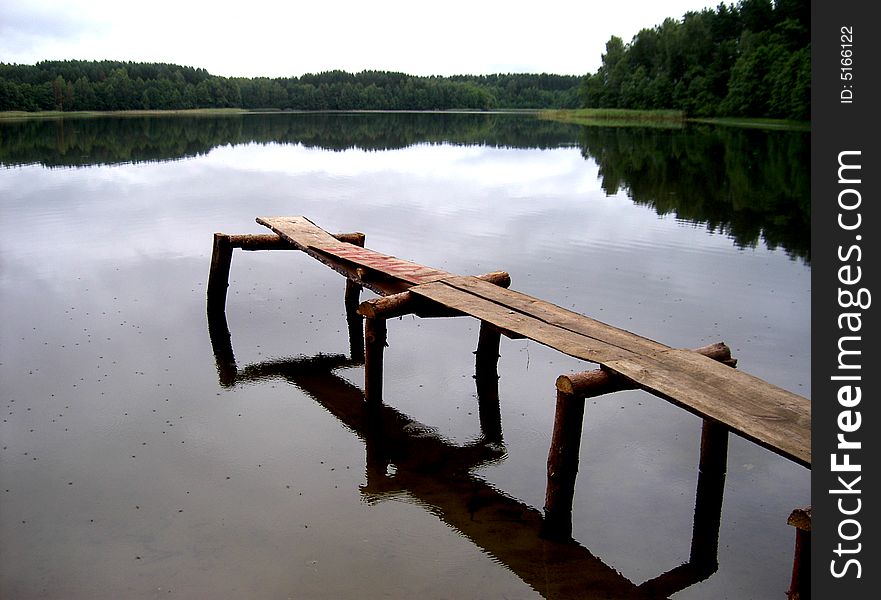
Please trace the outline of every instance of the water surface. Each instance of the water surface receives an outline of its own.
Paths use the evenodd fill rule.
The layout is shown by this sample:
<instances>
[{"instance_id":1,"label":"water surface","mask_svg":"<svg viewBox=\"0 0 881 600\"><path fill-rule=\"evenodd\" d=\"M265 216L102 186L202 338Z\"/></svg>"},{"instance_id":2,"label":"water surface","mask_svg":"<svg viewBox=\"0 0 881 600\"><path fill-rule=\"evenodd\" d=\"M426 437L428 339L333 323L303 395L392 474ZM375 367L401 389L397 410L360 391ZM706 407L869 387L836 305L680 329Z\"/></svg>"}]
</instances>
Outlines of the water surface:
<instances>
[{"instance_id":1,"label":"water surface","mask_svg":"<svg viewBox=\"0 0 881 600\"><path fill-rule=\"evenodd\" d=\"M513 115L304 115L205 118L86 119L0 123L0 440L0 596L59 598L240 597L265 598L532 598L597 597L588 576L642 584L689 560L701 422L691 414L643 392L624 392L587 401L573 517L574 546L562 547L532 535L543 505L556 376L590 366L528 341L503 339L499 367L501 439L481 430L473 373L478 324L470 319L400 319L389 322L382 428L366 427L360 404L362 366L353 353L343 305L344 280L299 252L235 253L226 314L230 357L211 342L204 305L213 232L259 233L256 216L304 215L330 231L363 231L369 248L456 273L510 272L513 288L679 348L726 341L743 370L810 398L810 260L807 134L690 127L683 129L582 128ZM792 509L809 503L809 471L735 436L731 436L716 572L673 595L677 598L779 598L788 589L795 533L785 522Z\"/></svg>"}]
</instances>

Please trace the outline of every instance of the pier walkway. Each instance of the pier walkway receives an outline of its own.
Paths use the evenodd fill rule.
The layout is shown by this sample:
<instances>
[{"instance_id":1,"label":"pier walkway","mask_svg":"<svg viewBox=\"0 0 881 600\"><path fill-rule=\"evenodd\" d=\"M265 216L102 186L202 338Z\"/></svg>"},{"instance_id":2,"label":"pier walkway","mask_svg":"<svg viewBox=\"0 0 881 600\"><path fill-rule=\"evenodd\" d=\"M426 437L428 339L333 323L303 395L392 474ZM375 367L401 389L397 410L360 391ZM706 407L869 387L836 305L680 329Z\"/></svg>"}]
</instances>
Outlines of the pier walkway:
<instances>
[{"instance_id":1,"label":"pier walkway","mask_svg":"<svg viewBox=\"0 0 881 600\"><path fill-rule=\"evenodd\" d=\"M730 431L807 468L811 467L811 400L736 369L729 349L721 343L694 350L674 348L508 288L511 278L503 271L476 276L460 276L364 248L363 233L331 234L302 216L256 218L273 234L249 235L215 234L208 288L209 315L224 311L232 250L300 250L347 277L345 298L350 334L363 328L364 388L366 405L382 405L383 352L386 345L386 320L407 314L425 317L470 316L481 320L476 363L478 388L497 385L497 366L500 336L530 339L578 359L598 364L600 369L562 375L556 380L557 402L549 458L544 527L562 537L571 535L572 504L586 398L624 389L641 388L703 418L698 488L699 506L714 506L700 521L711 523L708 536L692 549L713 546L717 541ZM792 513L805 518L789 520L798 530L790 598L806 592L806 572L800 557L810 535L810 508ZM362 286L376 292L380 297L359 303Z\"/></svg>"},{"instance_id":2,"label":"pier walkway","mask_svg":"<svg viewBox=\"0 0 881 600\"><path fill-rule=\"evenodd\" d=\"M408 292L399 302L368 302L361 314L386 318L412 312L418 314L447 309L475 317L510 335L528 338L577 358L599 364L612 379L621 378L670 401L704 418L723 424L736 433L805 466L810 466L811 404L807 399L691 350L676 349L549 303L475 277L463 277L376 252L348 242L342 242L304 217L260 217L257 222L268 227L285 241L339 271L357 283L385 295ZM557 387L572 386L575 379L563 375ZM405 313L383 313L383 308L400 311L400 305L409 305Z\"/></svg>"}]
</instances>

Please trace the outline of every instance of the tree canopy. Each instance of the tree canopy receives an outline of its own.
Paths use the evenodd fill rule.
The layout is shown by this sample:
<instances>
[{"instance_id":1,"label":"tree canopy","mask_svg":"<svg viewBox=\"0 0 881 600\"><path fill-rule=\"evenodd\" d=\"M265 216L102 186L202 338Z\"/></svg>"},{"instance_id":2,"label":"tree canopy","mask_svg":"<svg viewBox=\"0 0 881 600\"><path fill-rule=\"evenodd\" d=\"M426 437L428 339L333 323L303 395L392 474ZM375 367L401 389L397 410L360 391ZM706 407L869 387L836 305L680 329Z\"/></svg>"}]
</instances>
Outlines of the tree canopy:
<instances>
[{"instance_id":1,"label":"tree canopy","mask_svg":"<svg viewBox=\"0 0 881 600\"><path fill-rule=\"evenodd\" d=\"M654 28L640 30L627 45L620 37L614 36L607 42L599 70L585 77L580 90L582 106L591 108L667 109L682 110L689 116L729 116L768 117L808 120L810 116L810 4L805 0L746 0L741 0L735 5L718 4L717 9L686 13L679 21L669 18Z\"/></svg>"},{"instance_id":2,"label":"tree canopy","mask_svg":"<svg viewBox=\"0 0 881 600\"><path fill-rule=\"evenodd\" d=\"M211 75L206 70L170 64L109 61L43 61L34 65L0 64L0 110L59 110L64 111L99 110L224 108L300 110L426 110L520 108L574 108L578 106L579 77L549 74L514 74L439 76L423 77L383 71L365 71L355 74L338 70L287 78L230 78Z\"/></svg>"},{"instance_id":3,"label":"tree canopy","mask_svg":"<svg viewBox=\"0 0 881 600\"><path fill-rule=\"evenodd\" d=\"M734 4L687 13L680 19L667 18L662 24L639 31L629 43L613 35L606 44L597 72L582 77L549 73L437 76L417 76L385 71L346 72L338 70L285 78L216 77L204 69L170 64L111 61L43 61L34 65L0 64L0 110L41 111L224 108L299 110L400 110L606 108L679 110L692 117L727 116L810 119L810 6L808 0L740 0Z\"/></svg>"}]
</instances>

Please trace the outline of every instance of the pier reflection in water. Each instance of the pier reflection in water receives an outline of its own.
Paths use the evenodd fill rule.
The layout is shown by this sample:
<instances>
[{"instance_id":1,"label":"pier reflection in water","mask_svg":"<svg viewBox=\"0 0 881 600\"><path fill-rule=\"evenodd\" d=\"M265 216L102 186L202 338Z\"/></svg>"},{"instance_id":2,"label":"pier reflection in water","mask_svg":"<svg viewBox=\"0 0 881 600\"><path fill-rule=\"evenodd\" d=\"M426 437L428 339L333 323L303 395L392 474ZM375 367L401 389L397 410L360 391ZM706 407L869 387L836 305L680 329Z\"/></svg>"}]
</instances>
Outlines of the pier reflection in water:
<instances>
[{"instance_id":1,"label":"pier reflection in water","mask_svg":"<svg viewBox=\"0 0 881 600\"><path fill-rule=\"evenodd\" d=\"M473 473L483 466L506 459L499 403L498 380L495 361L477 360L475 373L481 435L469 444L456 445L389 405L365 402L363 390L336 374L336 370L363 365L364 342L361 317L355 312L359 289L348 285L346 292L347 321L350 340L349 355L330 354L270 360L239 367L236 362L229 326L222 303L208 301L208 328L221 386L283 379L305 392L364 442L366 482L360 489L363 500L371 505L390 499L409 497L509 569L545 598L665 598L711 576L718 569L718 542L726 468L728 430L704 424L689 561L643 583L632 582L571 537L573 485L568 491L571 496L556 505L568 505L568 515L548 515L499 491Z\"/></svg>"}]
</instances>

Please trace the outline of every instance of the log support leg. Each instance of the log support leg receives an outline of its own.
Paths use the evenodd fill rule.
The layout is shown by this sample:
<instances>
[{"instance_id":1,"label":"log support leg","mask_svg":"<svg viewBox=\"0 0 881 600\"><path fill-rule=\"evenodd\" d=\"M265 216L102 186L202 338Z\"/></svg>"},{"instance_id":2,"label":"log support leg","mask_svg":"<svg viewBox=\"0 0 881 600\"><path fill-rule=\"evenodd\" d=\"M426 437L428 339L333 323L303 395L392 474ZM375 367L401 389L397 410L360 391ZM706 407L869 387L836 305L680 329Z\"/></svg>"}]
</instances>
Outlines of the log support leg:
<instances>
[{"instance_id":1,"label":"log support leg","mask_svg":"<svg viewBox=\"0 0 881 600\"><path fill-rule=\"evenodd\" d=\"M687 562L659 576L645 582L639 586L650 598L666 598L711 576L718 568L718 546L724 485L727 467L728 429L719 424L705 419L702 426L699 468L690 554Z\"/></svg>"},{"instance_id":2,"label":"log support leg","mask_svg":"<svg viewBox=\"0 0 881 600\"><path fill-rule=\"evenodd\" d=\"M498 378L498 374L497 367L500 356L499 351L501 334L497 328L485 321L481 321L479 332L478 345L475 352L476 358L476 377L479 378L483 376Z\"/></svg>"},{"instance_id":3,"label":"log support leg","mask_svg":"<svg viewBox=\"0 0 881 600\"><path fill-rule=\"evenodd\" d=\"M550 538L562 540L571 538L572 528L572 514L575 485L577 474L584 413L584 398L558 390L552 438L547 465L547 489L546 489L544 534Z\"/></svg>"},{"instance_id":4,"label":"log support leg","mask_svg":"<svg viewBox=\"0 0 881 600\"><path fill-rule=\"evenodd\" d=\"M220 233L214 233L213 248L207 290L209 311L224 310L226 300L229 274L233 250L233 246L228 235Z\"/></svg>"},{"instance_id":5,"label":"log support leg","mask_svg":"<svg viewBox=\"0 0 881 600\"><path fill-rule=\"evenodd\" d=\"M377 405L382 404L383 362L383 355L387 340L387 330L386 319L378 317L364 319L364 336L365 344L364 365L365 379L364 388L365 400L368 404Z\"/></svg>"},{"instance_id":6,"label":"log support leg","mask_svg":"<svg viewBox=\"0 0 881 600\"><path fill-rule=\"evenodd\" d=\"M728 429L719 423L705 419L702 428L698 480L696 494L692 539L689 563L693 566L713 573L718 567L718 547L724 489L727 470L728 440Z\"/></svg>"},{"instance_id":7,"label":"log support leg","mask_svg":"<svg viewBox=\"0 0 881 600\"><path fill-rule=\"evenodd\" d=\"M363 359L365 351L364 338L364 331L362 327L362 318L358 311L363 285L347 277L344 300L350 345L350 358L359 360ZM365 243L365 236L361 233L353 234L337 234L337 238L354 244L363 247ZM352 238L346 241L346 237Z\"/></svg>"},{"instance_id":8,"label":"log support leg","mask_svg":"<svg viewBox=\"0 0 881 600\"><path fill-rule=\"evenodd\" d=\"M238 372L225 311L221 309L208 309L208 330L220 383L224 387L231 387L235 385Z\"/></svg>"},{"instance_id":9,"label":"log support leg","mask_svg":"<svg viewBox=\"0 0 881 600\"><path fill-rule=\"evenodd\" d=\"M365 350L364 339L364 330L362 326L362 317L357 312L362 286L347 278L346 284L345 299L346 319L349 336L350 352L350 357L354 360L363 360Z\"/></svg>"},{"instance_id":10,"label":"log support leg","mask_svg":"<svg viewBox=\"0 0 881 600\"><path fill-rule=\"evenodd\" d=\"M482 434L486 440L494 442L502 442L501 416L498 386L498 366L501 332L488 322L481 321L477 350L475 352L475 377L478 401L478 412Z\"/></svg>"},{"instance_id":11,"label":"log support leg","mask_svg":"<svg viewBox=\"0 0 881 600\"><path fill-rule=\"evenodd\" d=\"M551 446L548 459L548 473L545 508L545 528L547 536L565 539L571 537L574 491L577 474L585 400L599 395L638 387L632 381L603 369L559 376L556 382L557 400ZM702 434L701 457L692 546L692 560L708 560L714 564L717 560L718 535L721 512L721 496L724 485L727 459L727 429L705 420ZM734 367L737 361L731 357L730 350L723 342L694 350L699 353Z\"/></svg>"},{"instance_id":12,"label":"log support leg","mask_svg":"<svg viewBox=\"0 0 881 600\"><path fill-rule=\"evenodd\" d=\"M463 314L440 306L433 306L408 291L372 299L361 303L357 308L357 315L364 318L365 394L365 399L372 404L382 404L382 374L383 352L387 339L386 324L388 319L414 313L420 316L458 316ZM482 326L477 351L479 386L485 381L494 380L496 404L498 395L497 388L497 369L499 338L499 333L488 326ZM504 272L492 272L477 277L506 288L510 283L510 276ZM501 426L492 426L492 417L487 417L488 430L493 431ZM483 376L491 371L493 376ZM492 393L487 393L487 397L493 397Z\"/></svg>"},{"instance_id":13,"label":"log support leg","mask_svg":"<svg viewBox=\"0 0 881 600\"><path fill-rule=\"evenodd\" d=\"M224 309L227 292L229 273L233 249L238 248L247 251L278 250L298 250L298 247L275 233L263 234L250 234L232 235L220 233L215 233L214 238L211 264L208 281L208 297L210 309ZM364 247L365 235L361 232L333 234L340 241Z\"/></svg>"},{"instance_id":14,"label":"log support leg","mask_svg":"<svg viewBox=\"0 0 881 600\"><path fill-rule=\"evenodd\" d=\"M791 583L787 594L788 600L808 600L810 596L811 534L811 508L797 509L792 512L787 523L796 527L796 534Z\"/></svg>"}]
</instances>

